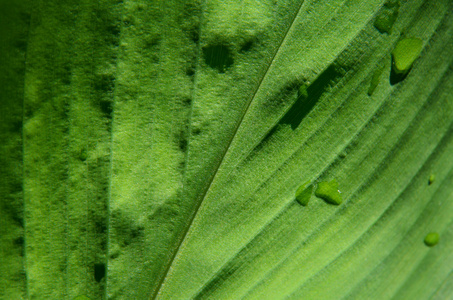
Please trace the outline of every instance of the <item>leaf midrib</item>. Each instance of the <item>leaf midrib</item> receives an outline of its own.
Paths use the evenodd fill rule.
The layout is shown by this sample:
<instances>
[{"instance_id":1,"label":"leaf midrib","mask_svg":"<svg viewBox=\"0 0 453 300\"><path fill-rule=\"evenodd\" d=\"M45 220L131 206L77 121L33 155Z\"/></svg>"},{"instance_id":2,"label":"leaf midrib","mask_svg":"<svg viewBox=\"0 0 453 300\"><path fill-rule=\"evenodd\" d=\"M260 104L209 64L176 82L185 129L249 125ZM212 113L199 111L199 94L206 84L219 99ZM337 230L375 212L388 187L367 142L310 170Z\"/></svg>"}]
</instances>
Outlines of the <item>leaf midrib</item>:
<instances>
[{"instance_id":1,"label":"leaf midrib","mask_svg":"<svg viewBox=\"0 0 453 300\"><path fill-rule=\"evenodd\" d=\"M150 299L156 299L159 293L162 288L169 271L184 241L203 202L215 179L229 149L246 115L249 110L251 105L264 81L274 61L289 33L293 27L296 19L300 12L303 4L306 0L302 0L292 20L290 25L284 34L281 40L269 62L254 91L248 102L246 103L239 121L236 125L230 138L227 143L227 146L225 147L220 159L215 167L215 170L209 178L209 183L197 199L198 200L196 204L195 209L188 222L181 237L168 262L161 278L154 293L151 295ZM183 184L183 192L180 194L184 194L184 189L187 184ZM196 77L193 84L194 87L196 84ZM190 150L190 142L189 144L187 154ZM200 52L198 48L198 56ZM200 25L200 32L202 30ZM202 10L202 16L203 14L203 8ZM186 163L186 169L187 167L187 161Z\"/></svg>"}]
</instances>

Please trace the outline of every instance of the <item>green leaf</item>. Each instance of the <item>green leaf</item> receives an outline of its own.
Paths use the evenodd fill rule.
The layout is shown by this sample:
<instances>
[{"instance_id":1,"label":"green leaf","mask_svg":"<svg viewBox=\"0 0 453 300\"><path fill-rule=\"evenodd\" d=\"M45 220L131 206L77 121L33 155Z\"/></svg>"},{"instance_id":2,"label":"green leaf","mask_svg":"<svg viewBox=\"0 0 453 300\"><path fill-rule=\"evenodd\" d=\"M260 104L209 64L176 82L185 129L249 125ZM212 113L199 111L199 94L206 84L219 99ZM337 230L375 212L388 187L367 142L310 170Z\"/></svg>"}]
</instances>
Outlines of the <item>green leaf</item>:
<instances>
[{"instance_id":1,"label":"green leaf","mask_svg":"<svg viewBox=\"0 0 453 300\"><path fill-rule=\"evenodd\" d=\"M0 165L1 169L0 194L0 299L445 299L451 296L453 283L453 2L446 0L385 1L381 0L283 1L166 1L106 0L24 1L0 4L0 74L3 84L0 88ZM317 195L332 202L331 195L341 189L341 205L327 205L322 198L311 197L313 186L306 183L318 183ZM425 246L428 233L438 232L440 242L433 248Z\"/></svg>"}]
</instances>

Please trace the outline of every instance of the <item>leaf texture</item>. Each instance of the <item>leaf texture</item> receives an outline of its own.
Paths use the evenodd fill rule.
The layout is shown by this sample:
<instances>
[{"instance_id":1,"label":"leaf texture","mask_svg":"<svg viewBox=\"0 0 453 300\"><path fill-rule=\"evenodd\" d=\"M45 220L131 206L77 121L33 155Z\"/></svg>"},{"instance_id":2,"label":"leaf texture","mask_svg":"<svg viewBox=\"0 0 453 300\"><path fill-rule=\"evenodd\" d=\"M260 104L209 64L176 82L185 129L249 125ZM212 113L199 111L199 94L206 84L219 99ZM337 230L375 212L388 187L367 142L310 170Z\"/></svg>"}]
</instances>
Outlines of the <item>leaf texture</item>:
<instances>
[{"instance_id":1,"label":"leaf texture","mask_svg":"<svg viewBox=\"0 0 453 300\"><path fill-rule=\"evenodd\" d=\"M448 299L452 291L453 245L453 4L450 0L385 1L381 0L285 1L147 1L23 1L8 6L0 30L14 24L1 47L1 110L1 194L1 299L218 299ZM336 180L343 202L336 207L313 195L305 207L296 202L296 191L302 184ZM403 38L414 38L423 43L421 52L405 75L395 72L392 51ZM435 231L441 236L437 246L429 248L422 242L427 233Z\"/></svg>"}]
</instances>

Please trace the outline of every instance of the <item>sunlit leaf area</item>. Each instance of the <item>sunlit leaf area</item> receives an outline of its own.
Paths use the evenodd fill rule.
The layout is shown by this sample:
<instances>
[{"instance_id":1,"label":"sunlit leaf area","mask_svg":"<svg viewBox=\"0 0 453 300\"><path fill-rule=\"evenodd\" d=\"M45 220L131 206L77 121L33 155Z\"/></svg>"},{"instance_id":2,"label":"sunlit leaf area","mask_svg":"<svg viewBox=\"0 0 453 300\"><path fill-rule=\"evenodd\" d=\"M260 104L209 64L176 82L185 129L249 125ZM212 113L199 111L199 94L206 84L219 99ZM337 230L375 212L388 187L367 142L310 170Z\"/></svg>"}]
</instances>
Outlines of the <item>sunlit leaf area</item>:
<instances>
[{"instance_id":1,"label":"sunlit leaf area","mask_svg":"<svg viewBox=\"0 0 453 300\"><path fill-rule=\"evenodd\" d=\"M303 299L312 300L444 300L453 299L453 1L449 0L69 0L0 0L0 299L75 300Z\"/></svg>"}]
</instances>

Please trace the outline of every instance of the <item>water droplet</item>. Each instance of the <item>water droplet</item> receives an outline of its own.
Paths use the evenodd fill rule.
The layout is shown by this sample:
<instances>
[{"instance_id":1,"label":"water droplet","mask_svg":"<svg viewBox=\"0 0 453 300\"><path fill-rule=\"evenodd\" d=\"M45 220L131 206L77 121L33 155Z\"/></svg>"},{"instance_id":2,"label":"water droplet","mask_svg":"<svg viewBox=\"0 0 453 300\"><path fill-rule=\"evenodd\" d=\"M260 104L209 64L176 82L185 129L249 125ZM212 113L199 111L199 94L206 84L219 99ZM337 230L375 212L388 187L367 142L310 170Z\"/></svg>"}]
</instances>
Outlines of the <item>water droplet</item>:
<instances>
[{"instance_id":1,"label":"water droplet","mask_svg":"<svg viewBox=\"0 0 453 300\"><path fill-rule=\"evenodd\" d=\"M422 39L416 38L404 38L398 42L392 52L393 64L393 71L398 75L403 75L408 73L414 62L418 57L422 51L423 43Z\"/></svg>"},{"instance_id":2,"label":"water droplet","mask_svg":"<svg viewBox=\"0 0 453 300\"><path fill-rule=\"evenodd\" d=\"M326 182L322 182L318 183L317 190L316 188L315 195L320 198L321 198L326 201L326 202L331 204L338 205L342 203L342 200L341 193L338 188L338 184L336 180L334 178L332 181Z\"/></svg>"},{"instance_id":3,"label":"water droplet","mask_svg":"<svg viewBox=\"0 0 453 300\"><path fill-rule=\"evenodd\" d=\"M313 185L312 184L307 187L305 186L309 183L307 180L307 182L300 186L297 190L295 196L296 194L296 199L301 205L306 206L308 203L311 197L313 189Z\"/></svg>"},{"instance_id":4,"label":"water droplet","mask_svg":"<svg viewBox=\"0 0 453 300\"><path fill-rule=\"evenodd\" d=\"M436 245L439 241L439 234L435 232L432 232L427 234L424 240L424 242L427 246L432 247Z\"/></svg>"},{"instance_id":5,"label":"water droplet","mask_svg":"<svg viewBox=\"0 0 453 300\"><path fill-rule=\"evenodd\" d=\"M431 174L429 178L428 183L430 186L435 180L435 175L433 174Z\"/></svg>"},{"instance_id":6,"label":"water droplet","mask_svg":"<svg viewBox=\"0 0 453 300\"><path fill-rule=\"evenodd\" d=\"M385 33L390 34L393 26L397 18L400 5L399 5L398 1L387 1L377 16L374 22L374 25L377 30L381 33Z\"/></svg>"}]
</instances>

